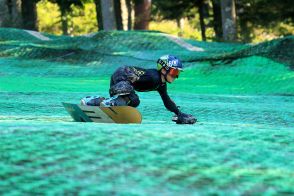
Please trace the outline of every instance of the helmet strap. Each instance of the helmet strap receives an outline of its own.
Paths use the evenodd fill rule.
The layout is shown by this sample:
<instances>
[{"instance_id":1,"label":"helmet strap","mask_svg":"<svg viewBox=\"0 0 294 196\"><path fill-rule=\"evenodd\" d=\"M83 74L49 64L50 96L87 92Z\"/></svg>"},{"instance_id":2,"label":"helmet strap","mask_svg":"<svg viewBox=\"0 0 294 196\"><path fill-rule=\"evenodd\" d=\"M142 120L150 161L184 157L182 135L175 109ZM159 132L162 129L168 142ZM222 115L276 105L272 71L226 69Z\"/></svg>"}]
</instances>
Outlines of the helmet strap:
<instances>
[{"instance_id":1,"label":"helmet strap","mask_svg":"<svg viewBox=\"0 0 294 196\"><path fill-rule=\"evenodd\" d=\"M170 83L167 78L168 73L169 75L169 70L167 70L164 68L166 72L165 74L161 72L162 76L163 75L166 82Z\"/></svg>"}]
</instances>

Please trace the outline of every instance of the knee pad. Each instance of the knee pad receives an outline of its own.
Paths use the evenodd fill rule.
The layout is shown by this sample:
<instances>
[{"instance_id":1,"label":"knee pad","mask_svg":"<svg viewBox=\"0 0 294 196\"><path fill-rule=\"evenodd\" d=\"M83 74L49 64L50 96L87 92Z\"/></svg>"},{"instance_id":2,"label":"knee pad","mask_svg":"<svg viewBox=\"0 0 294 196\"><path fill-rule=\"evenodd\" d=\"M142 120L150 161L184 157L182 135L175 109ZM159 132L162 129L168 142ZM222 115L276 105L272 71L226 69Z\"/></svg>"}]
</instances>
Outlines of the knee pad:
<instances>
[{"instance_id":1,"label":"knee pad","mask_svg":"<svg viewBox=\"0 0 294 196\"><path fill-rule=\"evenodd\" d=\"M137 94L133 93L131 93L131 94L127 96L129 100L128 105L134 107L135 107L139 106L140 102L139 97Z\"/></svg>"},{"instance_id":2,"label":"knee pad","mask_svg":"<svg viewBox=\"0 0 294 196\"><path fill-rule=\"evenodd\" d=\"M121 81L116 84L112 85L109 91L110 96L119 95L126 95L131 93L134 92L134 89L132 85L127 81Z\"/></svg>"}]
</instances>

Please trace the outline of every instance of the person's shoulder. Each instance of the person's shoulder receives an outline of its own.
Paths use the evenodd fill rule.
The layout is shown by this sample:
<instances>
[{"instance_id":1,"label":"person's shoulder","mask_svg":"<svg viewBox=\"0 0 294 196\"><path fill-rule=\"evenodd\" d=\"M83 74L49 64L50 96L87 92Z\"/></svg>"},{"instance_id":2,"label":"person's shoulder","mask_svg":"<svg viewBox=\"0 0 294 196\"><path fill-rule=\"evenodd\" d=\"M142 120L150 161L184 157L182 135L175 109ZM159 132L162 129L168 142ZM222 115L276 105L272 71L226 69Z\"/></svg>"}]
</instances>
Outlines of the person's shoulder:
<instances>
[{"instance_id":1,"label":"person's shoulder","mask_svg":"<svg viewBox=\"0 0 294 196\"><path fill-rule=\"evenodd\" d=\"M158 70L153 68L149 68L151 69L147 69L145 70L150 70L150 71L158 73Z\"/></svg>"},{"instance_id":2,"label":"person's shoulder","mask_svg":"<svg viewBox=\"0 0 294 196\"><path fill-rule=\"evenodd\" d=\"M133 70L146 71L146 69L142 67L134 65L130 65L132 66L128 66L129 68Z\"/></svg>"},{"instance_id":3,"label":"person's shoulder","mask_svg":"<svg viewBox=\"0 0 294 196\"><path fill-rule=\"evenodd\" d=\"M147 71L151 73L158 74L158 71L155 69L144 69Z\"/></svg>"},{"instance_id":4,"label":"person's shoulder","mask_svg":"<svg viewBox=\"0 0 294 196\"><path fill-rule=\"evenodd\" d=\"M137 66L129 66L132 67L133 70L143 71L145 73L149 75L155 76L159 76L159 71L158 73L157 69L154 69L150 68L152 69L146 68L145 68Z\"/></svg>"},{"instance_id":5,"label":"person's shoulder","mask_svg":"<svg viewBox=\"0 0 294 196\"><path fill-rule=\"evenodd\" d=\"M160 75L157 69L146 69L146 72L150 74L148 75L152 75L152 77L159 78L160 78Z\"/></svg>"}]
</instances>

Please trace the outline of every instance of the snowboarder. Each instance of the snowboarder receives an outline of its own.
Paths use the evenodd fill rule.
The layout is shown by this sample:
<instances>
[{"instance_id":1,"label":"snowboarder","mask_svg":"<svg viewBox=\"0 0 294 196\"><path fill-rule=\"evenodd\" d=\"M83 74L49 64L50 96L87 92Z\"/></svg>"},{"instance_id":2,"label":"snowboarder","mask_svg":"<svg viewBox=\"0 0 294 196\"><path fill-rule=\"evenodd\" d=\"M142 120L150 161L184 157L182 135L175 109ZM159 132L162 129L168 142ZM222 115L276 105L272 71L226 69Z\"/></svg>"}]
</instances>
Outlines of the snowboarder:
<instances>
[{"instance_id":1,"label":"snowboarder","mask_svg":"<svg viewBox=\"0 0 294 196\"><path fill-rule=\"evenodd\" d=\"M196 122L196 118L189 114L186 114L180 111L176 104L172 101L167 92L167 83L172 83L175 79L179 77L181 71L183 71L183 66L181 62L177 57L170 55L166 55L159 58L157 62L157 69L145 69L137 67L131 66L124 66L120 67L115 71L111 77L109 93L111 98L105 99L104 97L94 96L88 96L82 99L81 102L82 105L99 106L109 107L114 106L122 106L129 105L127 106L137 107L140 103L139 98L135 91L143 92L148 91L158 91L161 97L166 108L170 111L176 113L172 120L179 124L193 124Z\"/></svg>"}]
</instances>

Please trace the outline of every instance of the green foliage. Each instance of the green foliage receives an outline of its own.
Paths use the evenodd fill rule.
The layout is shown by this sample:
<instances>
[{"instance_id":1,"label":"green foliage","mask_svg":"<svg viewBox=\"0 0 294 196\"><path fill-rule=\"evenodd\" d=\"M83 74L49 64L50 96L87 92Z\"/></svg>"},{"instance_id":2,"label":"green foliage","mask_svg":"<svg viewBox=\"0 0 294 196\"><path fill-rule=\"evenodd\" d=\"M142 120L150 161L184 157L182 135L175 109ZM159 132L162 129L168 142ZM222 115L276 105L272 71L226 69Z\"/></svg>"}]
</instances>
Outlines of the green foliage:
<instances>
[{"instance_id":1,"label":"green foliage","mask_svg":"<svg viewBox=\"0 0 294 196\"><path fill-rule=\"evenodd\" d=\"M269 40L283 36L294 34L294 27L293 23L294 9L290 0L281 1L275 0L241 0L237 2L237 9L239 28L239 39L246 42L260 42L265 40ZM150 30L157 30L179 36L201 40L201 36L197 1L192 2L187 0L180 1L154 0L152 6L152 20L150 24ZM67 1L67 6L72 3L68 9L70 10L67 15L67 22L69 27L68 31L70 35L78 35L96 32L98 28L96 16L96 9L93 0L83 0L81 1ZM62 32L60 7L57 6L56 0L42 0L37 4L38 18L38 23L39 31L60 35ZM213 17L212 6L209 2L208 12L205 18L207 40L210 41L215 39L215 33L212 27ZM180 28L176 21L181 18L184 18L184 26ZM62 0L60 3L64 3Z\"/></svg>"},{"instance_id":2,"label":"green foliage","mask_svg":"<svg viewBox=\"0 0 294 196\"><path fill-rule=\"evenodd\" d=\"M61 35L62 34L60 18L60 14L59 9L57 4L54 4L47 1L42 1L37 4L38 28L40 32L44 32L57 35Z\"/></svg>"},{"instance_id":3,"label":"green foliage","mask_svg":"<svg viewBox=\"0 0 294 196\"><path fill-rule=\"evenodd\" d=\"M78 35L91 33L97 31L97 25L95 5L89 2L85 2L83 8L76 6L71 5L71 11L68 16L68 22L70 35ZM39 31L58 35L62 34L61 24L61 20L59 7L55 4L48 1L40 1L37 5L38 16L43 16L38 18L38 23Z\"/></svg>"},{"instance_id":4,"label":"green foliage","mask_svg":"<svg viewBox=\"0 0 294 196\"><path fill-rule=\"evenodd\" d=\"M173 20L182 18L183 17L187 16L188 11L194 6L196 1L195 2L188 0L175 1L163 0L154 0L152 1L153 5L153 14L157 14L161 16L163 20L164 19Z\"/></svg>"},{"instance_id":5,"label":"green foliage","mask_svg":"<svg viewBox=\"0 0 294 196\"><path fill-rule=\"evenodd\" d=\"M183 19L183 24L184 22L182 29L181 29L177 26L176 22L172 20L152 21L150 23L149 28L150 30L159 31L177 36L180 36L184 38L188 38L197 40L201 40L201 36L199 20L197 16L191 20ZM208 38L209 39L206 40L211 41L215 34L212 28L207 28L206 30L206 34Z\"/></svg>"},{"instance_id":6,"label":"green foliage","mask_svg":"<svg viewBox=\"0 0 294 196\"><path fill-rule=\"evenodd\" d=\"M293 1L291 0L282 0L284 1L276 0L239 0L241 1L237 1L237 6L239 10L238 12L238 16L242 19L253 21L254 19L254 24L258 25L258 24L266 27L270 27L271 25L279 23L283 21L289 23L293 23L294 21L294 10Z\"/></svg>"},{"instance_id":7,"label":"green foliage","mask_svg":"<svg viewBox=\"0 0 294 196\"><path fill-rule=\"evenodd\" d=\"M86 3L85 5L84 3L84 8L83 10L76 6L73 6L71 16L71 23L70 25L72 34L77 35L89 34L90 33L97 32L98 28L96 17L96 12L95 5L91 3Z\"/></svg>"},{"instance_id":8,"label":"green foliage","mask_svg":"<svg viewBox=\"0 0 294 196\"><path fill-rule=\"evenodd\" d=\"M71 11L71 6L73 5L82 7L83 6L83 2L80 0L47 0L53 3L57 3L61 9L65 9L67 11Z\"/></svg>"},{"instance_id":9,"label":"green foliage","mask_svg":"<svg viewBox=\"0 0 294 196\"><path fill-rule=\"evenodd\" d=\"M294 33L294 8L292 0L285 0L281 1L277 0L241 0L237 2L237 14L241 29L241 39L245 41L259 41L272 39L280 36L293 35Z\"/></svg>"},{"instance_id":10,"label":"green foliage","mask_svg":"<svg viewBox=\"0 0 294 196\"><path fill-rule=\"evenodd\" d=\"M270 40L281 36L292 35L294 34L294 9L293 2L290 0L281 1L277 0L242 0L236 1L237 5L237 13L239 24L239 36L240 40L248 42L258 42L266 40ZM168 20L178 20L183 17L188 18L190 26L197 31L200 31L200 26L198 16L198 11L199 1L189 1L184 0L180 1L158 0L153 1L153 19L157 21ZM207 13L205 13L206 34L208 35L208 40L214 40L215 34L213 28L212 30L213 18L212 5L210 1L204 1L206 7L205 9ZM190 37L190 38L199 36L191 36L191 33L187 33L185 29L181 35ZM166 32L179 32L178 28L175 26L173 30L163 31ZM159 25L161 29L166 29L160 25Z\"/></svg>"}]
</instances>

